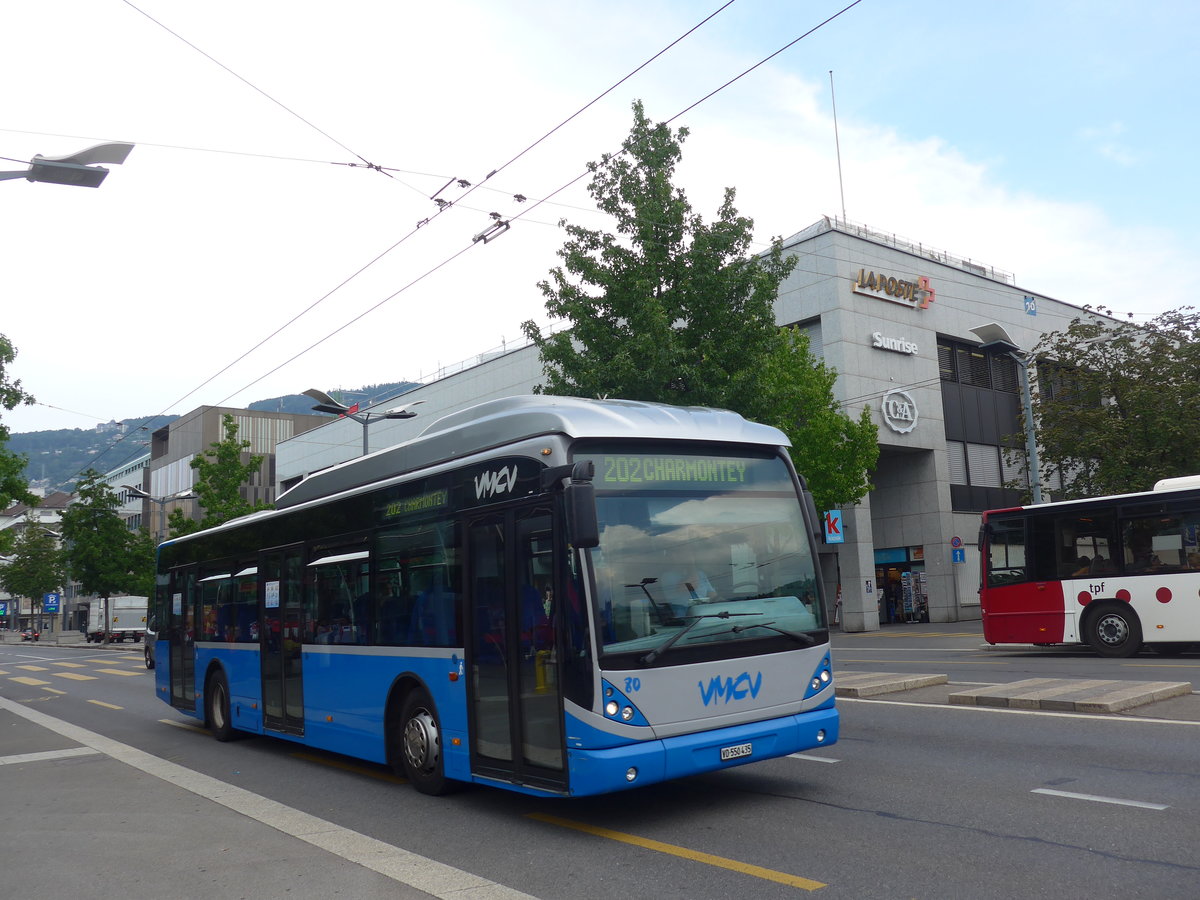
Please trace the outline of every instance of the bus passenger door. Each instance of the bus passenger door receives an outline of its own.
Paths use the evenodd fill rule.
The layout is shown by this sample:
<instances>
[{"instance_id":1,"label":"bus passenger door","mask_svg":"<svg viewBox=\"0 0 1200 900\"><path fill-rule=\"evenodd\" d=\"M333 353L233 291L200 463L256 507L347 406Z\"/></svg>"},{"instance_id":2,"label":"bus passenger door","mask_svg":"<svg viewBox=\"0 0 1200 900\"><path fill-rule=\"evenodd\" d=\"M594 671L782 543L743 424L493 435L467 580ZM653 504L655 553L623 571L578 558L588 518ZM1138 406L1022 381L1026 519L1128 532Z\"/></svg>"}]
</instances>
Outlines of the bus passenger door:
<instances>
[{"instance_id":1,"label":"bus passenger door","mask_svg":"<svg viewBox=\"0 0 1200 900\"><path fill-rule=\"evenodd\" d=\"M260 612L259 627L264 725L266 729L297 735L304 734L304 709L301 647L303 636L303 547L264 552L260 565Z\"/></svg>"},{"instance_id":2,"label":"bus passenger door","mask_svg":"<svg viewBox=\"0 0 1200 900\"><path fill-rule=\"evenodd\" d=\"M167 610L167 630L171 705L182 710L195 711L195 667L196 607L197 597L195 568L172 571Z\"/></svg>"},{"instance_id":3,"label":"bus passenger door","mask_svg":"<svg viewBox=\"0 0 1200 900\"><path fill-rule=\"evenodd\" d=\"M562 696L557 676L552 581L555 570L552 509L545 500L487 514L468 523L467 643L472 676L469 681L473 771L482 775L492 774L505 780L556 790L566 788L562 724Z\"/></svg>"}]
</instances>

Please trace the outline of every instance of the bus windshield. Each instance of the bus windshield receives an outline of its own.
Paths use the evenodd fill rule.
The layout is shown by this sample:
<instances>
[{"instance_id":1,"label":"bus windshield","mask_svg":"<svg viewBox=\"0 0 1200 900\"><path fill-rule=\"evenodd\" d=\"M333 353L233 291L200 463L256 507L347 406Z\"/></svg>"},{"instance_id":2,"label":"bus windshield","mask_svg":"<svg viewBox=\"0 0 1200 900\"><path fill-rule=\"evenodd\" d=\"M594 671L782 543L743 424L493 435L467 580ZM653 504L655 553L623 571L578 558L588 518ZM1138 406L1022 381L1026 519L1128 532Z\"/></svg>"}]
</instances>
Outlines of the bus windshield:
<instances>
[{"instance_id":1,"label":"bus windshield","mask_svg":"<svg viewBox=\"0 0 1200 900\"><path fill-rule=\"evenodd\" d=\"M575 456L594 460L600 544L592 553L603 653L637 653L646 664L681 649L787 636L799 647L813 643L806 633L825 628L811 546L794 482L782 457L767 455L721 455L639 450L635 452L594 452Z\"/></svg>"}]
</instances>

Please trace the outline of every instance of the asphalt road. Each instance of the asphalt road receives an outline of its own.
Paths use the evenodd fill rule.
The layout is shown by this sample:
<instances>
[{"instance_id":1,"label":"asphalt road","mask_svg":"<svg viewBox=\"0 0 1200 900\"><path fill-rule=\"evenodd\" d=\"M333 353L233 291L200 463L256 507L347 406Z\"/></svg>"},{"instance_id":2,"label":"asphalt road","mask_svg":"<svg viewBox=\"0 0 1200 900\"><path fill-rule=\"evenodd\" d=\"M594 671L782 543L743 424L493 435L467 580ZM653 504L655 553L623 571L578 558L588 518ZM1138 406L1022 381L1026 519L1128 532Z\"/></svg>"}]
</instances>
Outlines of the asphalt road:
<instances>
[{"instance_id":1,"label":"asphalt road","mask_svg":"<svg viewBox=\"0 0 1200 900\"><path fill-rule=\"evenodd\" d=\"M843 898L1194 897L1200 869L1194 849L1200 841L1200 724L1169 719L1012 711L893 700L841 700L842 740L824 750L603 798L553 802L477 787L441 799L421 796L385 769L263 737L220 745L157 699L138 652L0 645L0 825L0 895L162 897L371 897L710 898L815 896ZM892 670L906 664L973 682L1045 675L1116 678L1164 660L1102 661L1075 652L984 651L969 627L911 626L865 635L834 635L835 669ZM371 867L377 856L404 860L387 874ZM1191 680L1184 669L1150 677ZM1200 656L1173 660L1186 668L1200 664ZM33 723L21 713L50 717Z\"/></svg>"}]
</instances>

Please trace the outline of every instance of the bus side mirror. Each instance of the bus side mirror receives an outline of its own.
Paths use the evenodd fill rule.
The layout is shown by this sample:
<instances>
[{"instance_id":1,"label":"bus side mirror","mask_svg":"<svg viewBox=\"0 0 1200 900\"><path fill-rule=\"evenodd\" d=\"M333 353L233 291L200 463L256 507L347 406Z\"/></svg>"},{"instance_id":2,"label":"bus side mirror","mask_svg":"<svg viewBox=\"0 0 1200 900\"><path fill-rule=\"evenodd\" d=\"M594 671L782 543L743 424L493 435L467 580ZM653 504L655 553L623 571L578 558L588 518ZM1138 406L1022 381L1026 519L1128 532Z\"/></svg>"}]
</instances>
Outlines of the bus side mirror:
<instances>
[{"instance_id":1,"label":"bus side mirror","mask_svg":"<svg viewBox=\"0 0 1200 900\"><path fill-rule=\"evenodd\" d=\"M599 529L594 486L592 482L594 475L594 466L590 460L577 463L573 466L570 480L563 490L564 494L568 543L577 548L591 548L599 545Z\"/></svg>"}]
</instances>

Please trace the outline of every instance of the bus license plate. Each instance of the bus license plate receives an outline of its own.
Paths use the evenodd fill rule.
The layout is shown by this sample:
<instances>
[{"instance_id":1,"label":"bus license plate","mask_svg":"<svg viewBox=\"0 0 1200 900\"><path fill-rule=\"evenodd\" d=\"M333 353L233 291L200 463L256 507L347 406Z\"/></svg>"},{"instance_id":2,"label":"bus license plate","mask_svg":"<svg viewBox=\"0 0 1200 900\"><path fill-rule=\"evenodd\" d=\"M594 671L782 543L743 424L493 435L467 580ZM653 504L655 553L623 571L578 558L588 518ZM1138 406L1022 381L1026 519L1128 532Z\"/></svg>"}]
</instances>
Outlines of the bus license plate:
<instances>
[{"instance_id":1,"label":"bus license plate","mask_svg":"<svg viewBox=\"0 0 1200 900\"><path fill-rule=\"evenodd\" d=\"M752 743L745 743L722 748L720 749L720 760L725 761L751 756L752 752Z\"/></svg>"}]
</instances>

